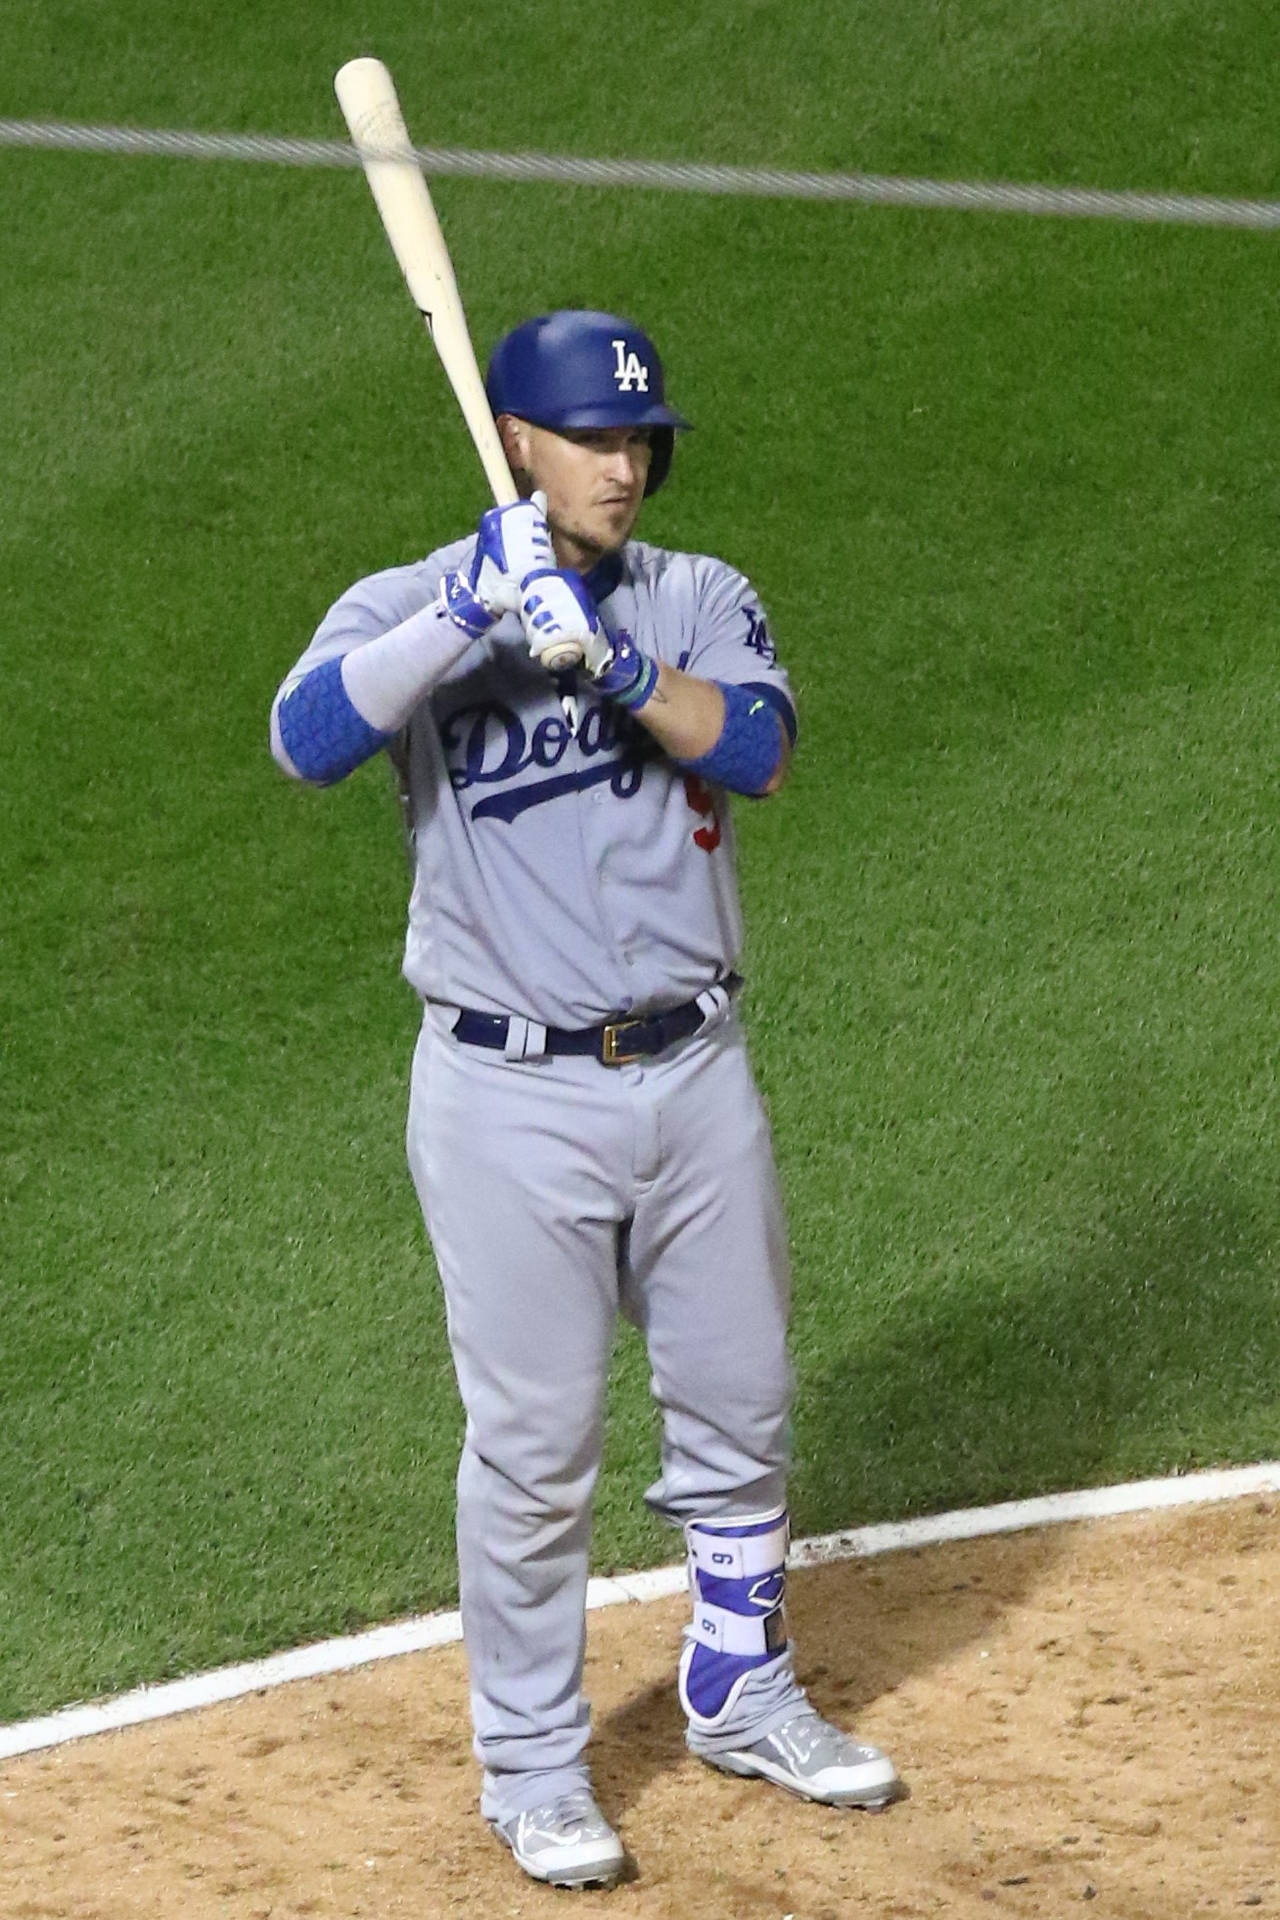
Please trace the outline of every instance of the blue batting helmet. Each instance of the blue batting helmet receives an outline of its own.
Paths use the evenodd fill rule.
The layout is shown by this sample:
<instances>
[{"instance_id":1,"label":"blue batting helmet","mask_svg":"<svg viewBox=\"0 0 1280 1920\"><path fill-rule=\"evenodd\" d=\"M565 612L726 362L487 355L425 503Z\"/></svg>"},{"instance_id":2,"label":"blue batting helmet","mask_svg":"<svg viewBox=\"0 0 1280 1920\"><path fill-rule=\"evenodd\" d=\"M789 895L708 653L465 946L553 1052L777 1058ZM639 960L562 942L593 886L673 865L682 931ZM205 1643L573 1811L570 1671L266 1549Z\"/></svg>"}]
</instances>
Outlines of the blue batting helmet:
<instances>
[{"instance_id":1,"label":"blue batting helmet","mask_svg":"<svg viewBox=\"0 0 1280 1920\"><path fill-rule=\"evenodd\" d=\"M673 456L675 431L691 424L665 402L663 368L656 348L647 334L632 322L611 314L581 310L562 310L526 321L504 336L491 354L485 388L495 417L505 412L552 430L636 425L651 428L652 454L645 494L653 494L665 480Z\"/></svg>"}]
</instances>

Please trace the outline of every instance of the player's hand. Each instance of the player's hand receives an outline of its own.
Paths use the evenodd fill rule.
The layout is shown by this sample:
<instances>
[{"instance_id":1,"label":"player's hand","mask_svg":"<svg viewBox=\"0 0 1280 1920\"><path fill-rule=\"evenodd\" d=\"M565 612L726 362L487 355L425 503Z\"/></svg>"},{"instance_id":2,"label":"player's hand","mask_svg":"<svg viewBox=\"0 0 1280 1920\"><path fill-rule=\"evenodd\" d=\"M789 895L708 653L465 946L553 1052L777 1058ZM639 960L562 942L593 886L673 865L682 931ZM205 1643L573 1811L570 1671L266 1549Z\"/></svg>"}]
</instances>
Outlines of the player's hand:
<instances>
[{"instance_id":1,"label":"player's hand","mask_svg":"<svg viewBox=\"0 0 1280 1920\"><path fill-rule=\"evenodd\" d=\"M611 647L600 623L592 597L581 576L570 570L547 569L527 576L522 585L520 612L530 652L540 660L560 647L576 646L588 671L595 675L611 658Z\"/></svg>"},{"instance_id":2,"label":"player's hand","mask_svg":"<svg viewBox=\"0 0 1280 1920\"><path fill-rule=\"evenodd\" d=\"M441 589L441 603L452 622L474 638L480 638L504 614L521 609L520 583L530 574L556 567L545 511L545 495L536 495L531 499L489 509L481 518L472 554L465 566L445 576Z\"/></svg>"},{"instance_id":3,"label":"player's hand","mask_svg":"<svg viewBox=\"0 0 1280 1920\"><path fill-rule=\"evenodd\" d=\"M517 611L520 603L519 588L504 576L496 574L486 581L481 573L473 585L466 569L444 574L441 583L439 602L444 612L454 624L474 639L480 639L504 613Z\"/></svg>"},{"instance_id":4,"label":"player's hand","mask_svg":"<svg viewBox=\"0 0 1280 1920\"><path fill-rule=\"evenodd\" d=\"M556 562L546 515L546 495L538 492L531 499L489 509L481 518L470 575L472 587L476 589L487 570L522 585L531 574L555 569Z\"/></svg>"}]
</instances>

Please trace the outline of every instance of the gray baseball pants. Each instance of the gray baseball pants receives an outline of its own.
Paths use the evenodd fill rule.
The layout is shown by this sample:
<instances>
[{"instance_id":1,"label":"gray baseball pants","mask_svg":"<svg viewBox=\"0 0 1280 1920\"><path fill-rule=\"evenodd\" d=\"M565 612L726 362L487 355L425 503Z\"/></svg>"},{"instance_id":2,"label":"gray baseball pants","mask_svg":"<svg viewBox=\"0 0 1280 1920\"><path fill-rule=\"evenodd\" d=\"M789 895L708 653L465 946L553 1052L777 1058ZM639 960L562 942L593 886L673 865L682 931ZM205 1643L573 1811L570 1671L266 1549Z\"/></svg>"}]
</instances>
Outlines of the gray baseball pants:
<instances>
[{"instance_id":1,"label":"gray baseball pants","mask_svg":"<svg viewBox=\"0 0 1280 1920\"><path fill-rule=\"evenodd\" d=\"M601 1455L605 1390L618 1311L644 1334L662 1423L661 1473L645 1499L671 1523L756 1513L784 1502L792 1379L785 1344L788 1291L786 1236L766 1119L735 1012L656 1058L612 1070L581 1056L509 1061L502 1054L459 1044L448 1031L456 1010L428 1005L413 1063L407 1141L409 1160L445 1293L448 1333L467 1424L457 1483L457 1534L463 1628L469 1666L476 1755L484 1769L481 1812L498 1821L585 1783L589 1707L582 1693L591 1503ZM759 1697L776 1711L780 1673ZM750 1690L741 1703L743 1725L754 1724Z\"/></svg>"}]
</instances>

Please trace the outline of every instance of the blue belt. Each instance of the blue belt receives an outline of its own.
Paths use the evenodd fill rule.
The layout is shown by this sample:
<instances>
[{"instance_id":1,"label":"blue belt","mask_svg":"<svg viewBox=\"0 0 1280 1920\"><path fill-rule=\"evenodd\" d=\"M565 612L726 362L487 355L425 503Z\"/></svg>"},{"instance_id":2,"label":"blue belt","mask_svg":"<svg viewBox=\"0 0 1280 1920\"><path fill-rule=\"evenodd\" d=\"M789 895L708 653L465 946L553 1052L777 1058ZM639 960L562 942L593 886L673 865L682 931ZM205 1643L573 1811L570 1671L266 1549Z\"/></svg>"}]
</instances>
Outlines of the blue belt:
<instances>
[{"instance_id":1,"label":"blue belt","mask_svg":"<svg viewBox=\"0 0 1280 1920\"><path fill-rule=\"evenodd\" d=\"M637 1017L620 1015L601 1025L570 1030L547 1027L544 1052L555 1055L575 1054L595 1057L603 1065L615 1067L662 1052L677 1041L695 1034L708 1018L695 999L674 1008ZM500 1050L506 1049L510 1023L508 1017L463 1008L451 1029L455 1038L465 1044ZM743 984L737 974L730 974L720 983L732 996Z\"/></svg>"}]
</instances>

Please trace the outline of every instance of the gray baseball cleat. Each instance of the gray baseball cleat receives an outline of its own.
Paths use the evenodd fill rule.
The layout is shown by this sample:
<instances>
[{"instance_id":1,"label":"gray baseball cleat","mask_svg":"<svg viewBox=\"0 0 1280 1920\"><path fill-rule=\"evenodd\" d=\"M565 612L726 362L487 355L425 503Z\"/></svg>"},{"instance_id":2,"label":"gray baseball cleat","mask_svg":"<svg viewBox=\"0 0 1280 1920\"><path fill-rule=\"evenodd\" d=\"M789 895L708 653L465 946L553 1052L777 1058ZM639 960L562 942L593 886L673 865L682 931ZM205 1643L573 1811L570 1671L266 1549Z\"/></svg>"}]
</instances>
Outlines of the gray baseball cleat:
<instances>
[{"instance_id":1,"label":"gray baseball cleat","mask_svg":"<svg viewBox=\"0 0 1280 1920\"><path fill-rule=\"evenodd\" d=\"M738 1776L764 1778L801 1797L831 1805L880 1810L898 1796L902 1785L892 1761L877 1748L858 1742L812 1710L800 1714L749 1746L729 1752L701 1755L711 1766Z\"/></svg>"},{"instance_id":2,"label":"gray baseball cleat","mask_svg":"<svg viewBox=\"0 0 1280 1920\"><path fill-rule=\"evenodd\" d=\"M625 1866L624 1846L597 1806L589 1789L582 1787L549 1803L518 1813L505 1822L495 1824L495 1831L511 1850L518 1865L532 1878L563 1887L608 1886L619 1878Z\"/></svg>"}]
</instances>

